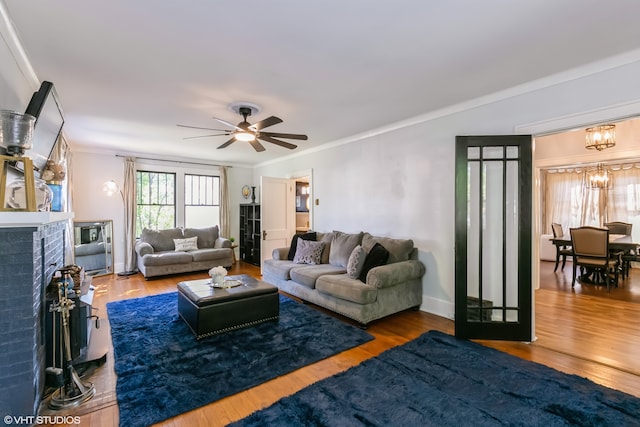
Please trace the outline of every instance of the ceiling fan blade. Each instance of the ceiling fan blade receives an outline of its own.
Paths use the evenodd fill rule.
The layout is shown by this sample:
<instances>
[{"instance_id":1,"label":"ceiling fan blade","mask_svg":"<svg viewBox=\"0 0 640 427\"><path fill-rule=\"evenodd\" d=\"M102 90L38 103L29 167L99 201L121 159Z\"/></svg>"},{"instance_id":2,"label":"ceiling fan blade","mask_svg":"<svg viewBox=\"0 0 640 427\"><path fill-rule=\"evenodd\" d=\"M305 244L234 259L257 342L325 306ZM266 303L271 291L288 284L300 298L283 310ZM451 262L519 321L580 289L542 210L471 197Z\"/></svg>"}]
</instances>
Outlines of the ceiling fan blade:
<instances>
[{"instance_id":1,"label":"ceiling fan blade","mask_svg":"<svg viewBox=\"0 0 640 427\"><path fill-rule=\"evenodd\" d=\"M278 140L269 136L266 136L262 133L258 135L259 139L275 144L285 148L292 149L298 148L297 147L297 146L293 144L283 141Z\"/></svg>"},{"instance_id":2,"label":"ceiling fan blade","mask_svg":"<svg viewBox=\"0 0 640 427\"><path fill-rule=\"evenodd\" d=\"M250 126L251 129L259 130L283 122L283 120L275 116L271 116L267 118L255 123Z\"/></svg>"},{"instance_id":3,"label":"ceiling fan blade","mask_svg":"<svg viewBox=\"0 0 640 427\"><path fill-rule=\"evenodd\" d=\"M219 136L227 136L231 134L228 131L227 133L215 134L204 135L196 136L186 137L182 138L185 140L190 139L204 138L206 137Z\"/></svg>"},{"instance_id":4,"label":"ceiling fan blade","mask_svg":"<svg viewBox=\"0 0 640 427\"><path fill-rule=\"evenodd\" d=\"M224 132L228 132L228 130L218 129L202 127L191 126L178 124L176 126L180 127L193 129L208 130Z\"/></svg>"},{"instance_id":5,"label":"ceiling fan blade","mask_svg":"<svg viewBox=\"0 0 640 427\"><path fill-rule=\"evenodd\" d=\"M265 151L265 147L256 140L252 140L254 141L249 141L249 142L256 151L259 152Z\"/></svg>"},{"instance_id":6,"label":"ceiling fan blade","mask_svg":"<svg viewBox=\"0 0 640 427\"><path fill-rule=\"evenodd\" d=\"M232 143L236 141L234 137L233 137L221 145L216 148L219 149L225 148L232 144Z\"/></svg>"},{"instance_id":7,"label":"ceiling fan blade","mask_svg":"<svg viewBox=\"0 0 640 427\"><path fill-rule=\"evenodd\" d=\"M214 117L213 118L213 119L234 129L241 130L243 130L242 129L235 125L225 120Z\"/></svg>"},{"instance_id":8,"label":"ceiling fan blade","mask_svg":"<svg viewBox=\"0 0 640 427\"><path fill-rule=\"evenodd\" d=\"M301 140L306 140L308 139L307 135L299 134L280 133L266 132L261 132L261 135L265 135L270 137L283 138Z\"/></svg>"}]
</instances>

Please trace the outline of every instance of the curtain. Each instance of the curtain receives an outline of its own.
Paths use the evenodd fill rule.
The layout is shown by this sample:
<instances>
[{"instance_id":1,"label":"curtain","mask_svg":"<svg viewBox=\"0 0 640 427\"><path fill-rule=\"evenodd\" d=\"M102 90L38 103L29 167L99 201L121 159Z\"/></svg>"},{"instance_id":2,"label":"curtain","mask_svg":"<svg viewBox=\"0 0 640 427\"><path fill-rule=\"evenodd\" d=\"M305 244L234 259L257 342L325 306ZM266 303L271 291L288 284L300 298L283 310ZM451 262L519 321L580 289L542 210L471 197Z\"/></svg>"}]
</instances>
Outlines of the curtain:
<instances>
[{"instance_id":1,"label":"curtain","mask_svg":"<svg viewBox=\"0 0 640 427\"><path fill-rule=\"evenodd\" d=\"M221 193L220 214L220 236L228 238L231 237L230 214L230 198L228 188L228 179L227 175L228 171L228 167L222 166L220 169L220 189Z\"/></svg>"},{"instance_id":2,"label":"curtain","mask_svg":"<svg viewBox=\"0 0 640 427\"><path fill-rule=\"evenodd\" d=\"M572 227L576 227L581 225L585 219L584 199L587 196L584 187L584 177L580 170L571 169L562 171L547 171L543 174L545 191L544 203L543 234L552 234L551 223L558 223L562 225L563 230L567 231Z\"/></svg>"},{"instance_id":3,"label":"curtain","mask_svg":"<svg viewBox=\"0 0 640 427\"><path fill-rule=\"evenodd\" d=\"M125 272L132 272L136 270L136 259L134 250L136 234L135 231L136 205L136 176L135 157L126 157L124 160L124 186L122 192L124 207L124 225L125 247L124 257L125 267Z\"/></svg>"},{"instance_id":4,"label":"curtain","mask_svg":"<svg viewBox=\"0 0 640 427\"><path fill-rule=\"evenodd\" d=\"M633 165L617 165L609 168L610 174L613 178L613 186L610 190L586 188L584 168L566 169L561 169L546 171L542 174L544 191L542 229L544 234L551 234L551 223L556 222L562 224L564 230L574 227L586 225L602 227L607 222L618 221L639 224L634 228L640 228L640 167Z\"/></svg>"}]
</instances>

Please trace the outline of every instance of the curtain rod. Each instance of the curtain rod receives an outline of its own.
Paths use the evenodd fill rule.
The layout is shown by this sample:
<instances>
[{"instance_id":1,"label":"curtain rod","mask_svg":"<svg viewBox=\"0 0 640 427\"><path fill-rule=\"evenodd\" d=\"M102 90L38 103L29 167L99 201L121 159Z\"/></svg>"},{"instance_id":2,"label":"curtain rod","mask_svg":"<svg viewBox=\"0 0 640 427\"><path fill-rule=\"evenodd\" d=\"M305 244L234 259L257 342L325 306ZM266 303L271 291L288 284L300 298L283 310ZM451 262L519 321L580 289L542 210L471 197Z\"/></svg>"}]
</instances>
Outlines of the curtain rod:
<instances>
[{"instance_id":1,"label":"curtain rod","mask_svg":"<svg viewBox=\"0 0 640 427\"><path fill-rule=\"evenodd\" d=\"M232 166L217 164L201 163L197 162L181 161L161 159L148 158L135 156L132 156L116 154L116 157L120 157L124 158L129 157L134 157L135 159L155 161L166 162L181 164L189 164L203 166L212 166L232 168Z\"/></svg>"}]
</instances>

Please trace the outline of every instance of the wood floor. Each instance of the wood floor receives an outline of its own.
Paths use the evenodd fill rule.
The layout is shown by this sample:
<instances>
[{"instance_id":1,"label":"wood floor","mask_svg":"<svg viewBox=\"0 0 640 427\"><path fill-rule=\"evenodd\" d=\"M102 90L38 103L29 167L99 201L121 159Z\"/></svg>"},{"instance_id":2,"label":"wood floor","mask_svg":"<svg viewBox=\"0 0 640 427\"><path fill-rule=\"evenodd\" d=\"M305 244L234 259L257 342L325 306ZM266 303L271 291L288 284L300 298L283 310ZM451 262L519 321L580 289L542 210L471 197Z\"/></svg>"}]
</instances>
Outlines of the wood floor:
<instances>
[{"instance_id":1,"label":"wood floor","mask_svg":"<svg viewBox=\"0 0 640 427\"><path fill-rule=\"evenodd\" d=\"M631 277L622 282L619 288L608 292L580 285L571 288L571 268L569 263L563 272L553 273L553 263L541 262L541 288L535 292L536 328L537 340L533 343L481 341L485 345L490 346L525 359L541 363L561 371L586 377L598 383L640 397L640 326L640 297L640 269L632 269ZM235 395L166 421L159 425L176 427L209 426L222 426L241 418L313 383L347 369L390 348L404 343L431 329L453 334L454 328L453 321L424 312L407 311L373 323L367 331L376 337L372 341ZM106 364L95 371L89 379L96 384L97 394L92 400L75 409L48 413L58 415L80 415L82 426L118 427L118 409L115 399L116 376L113 370L113 353L109 336L108 341L109 351ZM96 289L95 305L101 317L106 317L106 302L174 291L177 281L205 278L204 272L146 281L139 275L128 277L109 276L93 278ZM238 262L230 274L248 274L260 278L257 267Z\"/></svg>"}]
</instances>

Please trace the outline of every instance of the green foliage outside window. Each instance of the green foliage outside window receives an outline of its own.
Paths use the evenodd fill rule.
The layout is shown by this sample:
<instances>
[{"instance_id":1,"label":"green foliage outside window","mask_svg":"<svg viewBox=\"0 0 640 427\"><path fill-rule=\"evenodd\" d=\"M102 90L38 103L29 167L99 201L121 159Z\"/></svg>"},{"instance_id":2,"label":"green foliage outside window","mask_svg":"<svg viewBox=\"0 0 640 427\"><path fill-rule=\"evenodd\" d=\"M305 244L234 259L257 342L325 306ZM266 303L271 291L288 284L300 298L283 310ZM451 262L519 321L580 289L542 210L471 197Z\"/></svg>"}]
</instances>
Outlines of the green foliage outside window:
<instances>
[{"instance_id":1,"label":"green foliage outside window","mask_svg":"<svg viewBox=\"0 0 640 427\"><path fill-rule=\"evenodd\" d=\"M147 171L137 171L136 183L137 191L136 235L140 236L144 228L153 229L165 229L175 227L175 186L176 178L174 173L155 172Z\"/></svg>"}]
</instances>

